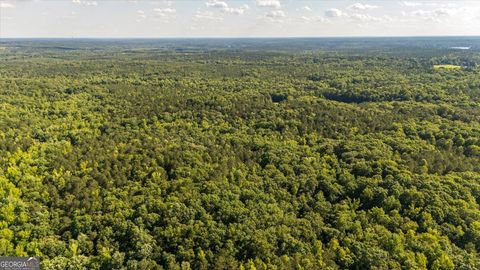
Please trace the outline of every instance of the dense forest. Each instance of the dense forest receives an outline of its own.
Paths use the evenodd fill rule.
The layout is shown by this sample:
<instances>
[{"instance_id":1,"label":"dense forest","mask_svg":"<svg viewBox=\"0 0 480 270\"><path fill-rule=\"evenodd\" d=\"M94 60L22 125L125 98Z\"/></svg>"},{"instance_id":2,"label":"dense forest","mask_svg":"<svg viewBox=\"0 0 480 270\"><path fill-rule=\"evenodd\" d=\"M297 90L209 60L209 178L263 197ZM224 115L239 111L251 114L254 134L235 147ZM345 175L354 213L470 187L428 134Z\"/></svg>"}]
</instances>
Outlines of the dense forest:
<instances>
[{"instance_id":1,"label":"dense forest","mask_svg":"<svg viewBox=\"0 0 480 270\"><path fill-rule=\"evenodd\" d=\"M480 269L480 70L476 67L480 60L480 39L421 39L217 40L0 40L0 256L39 256L43 269L364 269ZM459 65L459 69L433 69L438 64ZM466 43L473 48L469 50L449 49Z\"/></svg>"}]
</instances>

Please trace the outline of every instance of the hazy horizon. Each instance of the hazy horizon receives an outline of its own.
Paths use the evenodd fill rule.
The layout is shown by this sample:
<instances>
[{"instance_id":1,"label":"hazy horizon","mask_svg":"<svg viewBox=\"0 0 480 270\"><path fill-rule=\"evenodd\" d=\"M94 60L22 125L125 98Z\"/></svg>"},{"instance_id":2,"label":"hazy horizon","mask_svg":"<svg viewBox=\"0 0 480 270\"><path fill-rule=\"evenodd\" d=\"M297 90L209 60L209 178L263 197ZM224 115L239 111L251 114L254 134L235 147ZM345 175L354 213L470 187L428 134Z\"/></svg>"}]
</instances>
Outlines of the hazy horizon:
<instances>
[{"instance_id":1,"label":"hazy horizon","mask_svg":"<svg viewBox=\"0 0 480 270\"><path fill-rule=\"evenodd\" d=\"M59 39L57 40L74 39L99 40L157 40L186 39L190 39L194 40L199 39L269 39L350 39L348 38L355 39L382 39L397 38L401 39L406 38L480 38L480 35L426 35L408 36L403 36L250 36L225 37L219 36L203 36L195 37L183 36L161 37L91 37L86 36L84 37L34 37L36 36L28 37L0 37L0 40L26 39L39 40L52 40Z\"/></svg>"}]
</instances>

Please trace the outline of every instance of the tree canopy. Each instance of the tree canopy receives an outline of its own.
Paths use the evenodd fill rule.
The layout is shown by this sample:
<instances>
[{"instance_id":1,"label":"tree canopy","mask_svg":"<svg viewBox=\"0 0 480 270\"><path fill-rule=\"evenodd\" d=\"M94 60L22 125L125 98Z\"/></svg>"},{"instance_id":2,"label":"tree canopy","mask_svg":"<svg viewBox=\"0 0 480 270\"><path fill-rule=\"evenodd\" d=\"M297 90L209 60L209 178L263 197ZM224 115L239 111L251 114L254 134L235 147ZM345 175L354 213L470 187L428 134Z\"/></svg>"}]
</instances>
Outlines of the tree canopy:
<instances>
[{"instance_id":1,"label":"tree canopy","mask_svg":"<svg viewBox=\"0 0 480 270\"><path fill-rule=\"evenodd\" d=\"M298 50L254 47L229 49L196 45L163 48L157 44L146 47L90 43L3 41L0 55L0 256L39 256L44 269L443 269L480 269L480 72L474 68L436 70L432 65L468 63L470 68L480 60L478 52L406 47L401 51L387 47L374 52L363 49L314 49Z\"/></svg>"}]
</instances>

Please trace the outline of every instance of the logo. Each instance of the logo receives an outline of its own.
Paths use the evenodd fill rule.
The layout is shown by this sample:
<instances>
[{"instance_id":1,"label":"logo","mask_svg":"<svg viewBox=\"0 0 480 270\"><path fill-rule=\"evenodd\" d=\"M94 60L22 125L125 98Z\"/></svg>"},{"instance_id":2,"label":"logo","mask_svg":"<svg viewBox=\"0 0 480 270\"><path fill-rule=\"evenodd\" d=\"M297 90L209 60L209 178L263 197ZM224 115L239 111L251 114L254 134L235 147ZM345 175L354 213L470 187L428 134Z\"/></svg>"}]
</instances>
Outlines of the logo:
<instances>
[{"instance_id":1,"label":"logo","mask_svg":"<svg viewBox=\"0 0 480 270\"><path fill-rule=\"evenodd\" d=\"M38 258L34 257L0 257L0 270L40 270Z\"/></svg>"}]
</instances>

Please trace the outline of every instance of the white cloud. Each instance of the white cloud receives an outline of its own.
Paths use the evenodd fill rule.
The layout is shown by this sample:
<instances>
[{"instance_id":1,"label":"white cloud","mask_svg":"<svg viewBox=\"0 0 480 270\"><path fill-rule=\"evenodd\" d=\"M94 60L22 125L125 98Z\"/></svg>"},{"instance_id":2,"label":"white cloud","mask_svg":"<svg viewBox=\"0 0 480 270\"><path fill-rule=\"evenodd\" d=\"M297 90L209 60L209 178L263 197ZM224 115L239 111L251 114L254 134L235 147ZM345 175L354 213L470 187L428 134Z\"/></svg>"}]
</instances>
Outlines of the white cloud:
<instances>
[{"instance_id":1,"label":"white cloud","mask_svg":"<svg viewBox=\"0 0 480 270\"><path fill-rule=\"evenodd\" d=\"M174 13L177 11L173 8L155 8L154 11L158 13Z\"/></svg>"},{"instance_id":2,"label":"white cloud","mask_svg":"<svg viewBox=\"0 0 480 270\"><path fill-rule=\"evenodd\" d=\"M351 13L340 10L335 8L331 8L325 12L325 17L330 18L341 18L348 22L359 23L365 23L388 22L392 22L394 19L388 16L374 16L362 13L357 13L353 12ZM366 8L364 7L358 9L349 7L348 9L352 10L363 11L369 8L374 8L371 6Z\"/></svg>"},{"instance_id":3,"label":"white cloud","mask_svg":"<svg viewBox=\"0 0 480 270\"><path fill-rule=\"evenodd\" d=\"M280 8L281 6L281 4L279 0L256 0L256 5L260 7Z\"/></svg>"},{"instance_id":4,"label":"white cloud","mask_svg":"<svg viewBox=\"0 0 480 270\"><path fill-rule=\"evenodd\" d=\"M391 17L387 16L378 17L365 14L360 14L356 13L354 14L346 15L350 21L355 22L362 23L366 23L385 22L390 22L394 20Z\"/></svg>"},{"instance_id":5,"label":"white cloud","mask_svg":"<svg viewBox=\"0 0 480 270\"><path fill-rule=\"evenodd\" d=\"M269 23L273 23L277 25L283 24L283 23L287 22L287 19L290 19L287 16L286 12L282 10L271 10L271 11L264 13L263 17L259 18L261 19L265 22Z\"/></svg>"},{"instance_id":6,"label":"white cloud","mask_svg":"<svg viewBox=\"0 0 480 270\"><path fill-rule=\"evenodd\" d=\"M416 10L410 13L412 16L423 17L437 17L450 16L454 14L455 12L455 10L448 9L444 8L441 8L437 9L428 11L424 10Z\"/></svg>"},{"instance_id":7,"label":"white cloud","mask_svg":"<svg viewBox=\"0 0 480 270\"><path fill-rule=\"evenodd\" d=\"M436 8L438 9L429 10L425 10L421 9L410 12L402 12L402 15L405 17L415 18L425 20L433 21L438 23L451 17L458 14L459 10L453 8L447 9L449 8Z\"/></svg>"},{"instance_id":8,"label":"white cloud","mask_svg":"<svg viewBox=\"0 0 480 270\"><path fill-rule=\"evenodd\" d=\"M305 23L320 22L326 22L326 19L320 16L302 16L295 19L297 20Z\"/></svg>"},{"instance_id":9,"label":"white cloud","mask_svg":"<svg viewBox=\"0 0 480 270\"><path fill-rule=\"evenodd\" d=\"M245 13L249 8L248 4L247 6L246 4L239 7L233 8L235 7L229 7L229 5L225 2L217 0L211 0L207 2L206 3L207 7L216 8L220 9L222 12L227 13L241 15Z\"/></svg>"},{"instance_id":10,"label":"white cloud","mask_svg":"<svg viewBox=\"0 0 480 270\"><path fill-rule=\"evenodd\" d=\"M359 11L375 9L379 7L380 6L364 4L360 3L356 3L350 6L346 9Z\"/></svg>"},{"instance_id":11,"label":"white cloud","mask_svg":"<svg viewBox=\"0 0 480 270\"><path fill-rule=\"evenodd\" d=\"M145 21L145 20L147 17L146 13L142 10L138 10L136 11L137 17L136 22L141 22Z\"/></svg>"},{"instance_id":12,"label":"white cloud","mask_svg":"<svg viewBox=\"0 0 480 270\"><path fill-rule=\"evenodd\" d=\"M139 18L145 19L147 17L144 11L142 10L137 10L137 14Z\"/></svg>"},{"instance_id":13,"label":"white cloud","mask_svg":"<svg viewBox=\"0 0 480 270\"><path fill-rule=\"evenodd\" d=\"M7 2L0 2L0 8L13 8L16 7L12 4Z\"/></svg>"},{"instance_id":14,"label":"white cloud","mask_svg":"<svg viewBox=\"0 0 480 270\"><path fill-rule=\"evenodd\" d=\"M215 16L215 14L213 12L209 11L197 11L194 17L195 20L206 20L219 22L224 20L224 18L222 17Z\"/></svg>"},{"instance_id":15,"label":"white cloud","mask_svg":"<svg viewBox=\"0 0 480 270\"><path fill-rule=\"evenodd\" d=\"M267 12L265 15L265 17L274 19L285 18L286 16L285 12L281 10L272 10L274 11Z\"/></svg>"},{"instance_id":16,"label":"white cloud","mask_svg":"<svg viewBox=\"0 0 480 270\"><path fill-rule=\"evenodd\" d=\"M372 21L376 21L380 20L379 18L370 16L371 15L359 14L353 14L348 17L354 20L365 22Z\"/></svg>"},{"instance_id":17,"label":"white cloud","mask_svg":"<svg viewBox=\"0 0 480 270\"><path fill-rule=\"evenodd\" d=\"M150 5L159 6L166 6L170 7L174 5L176 1L168 0L138 0L141 2L146 2L150 4Z\"/></svg>"},{"instance_id":18,"label":"white cloud","mask_svg":"<svg viewBox=\"0 0 480 270\"><path fill-rule=\"evenodd\" d=\"M154 11L156 16L159 17L169 17L176 14L176 9L172 8L154 8L153 11Z\"/></svg>"},{"instance_id":19,"label":"white cloud","mask_svg":"<svg viewBox=\"0 0 480 270\"><path fill-rule=\"evenodd\" d=\"M72 0L72 3L81 5L90 6L96 6L98 5L97 1L93 1L79 0Z\"/></svg>"},{"instance_id":20,"label":"white cloud","mask_svg":"<svg viewBox=\"0 0 480 270\"><path fill-rule=\"evenodd\" d=\"M411 7L415 7L423 5L421 4L423 3L415 2L404 1L403 4L404 6Z\"/></svg>"},{"instance_id":21,"label":"white cloud","mask_svg":"<svg viewBox=\"0 0 480 270\"><path fill-rule=\"evenodd\" d=\"M234 8L228 7L221 10L226 13L242 15L243 14L249 9L249 6L247 5L243 5L237 8Z\"/></svg>"},{"instance_id":22,"label":"white cloud","mask_svg":"<svg viewBox=\"0 0 480 270\"><path fill-rule=\"evenodd\" d=\"M338 17L342 17L344 14L344 12L340 10L335 8L332 8L330 9L325 12L325 16L328 17L333 18Z\"/></svg>"},{"instance_id":23,"label":"white cloud","mask_svg":"<svg viewBox=\"0 0 480 270\"><path fill-rule=\"evenodd\" d=\"M456 10L452 9L442 8L437 9L433 10L433 13L437 16L450 16L454 14L455 14Z\"/></svg>"},{"instance_id":24,"label":"white cloud","mask_svg":"<svg viewBox=\"0 0 480 270\"><path fill-rule=\"evenodd\" d=\"M300 21L305 22L309 22L313 19L311 17L303 16L302 16L298 18Z\"/></svg>"},{"instance_id":25,"label":"white cloud","mask_svg":"<svg viewBox=\"0 0 480 270\"><path fill-rule=\"evenodd\" d=\"M228 4L226 2L215 0L211 0L206 3L207 7L222 8L228 8Z\"/></svg>"},{"instance_id":26,"label":"white cloud","mask_svg":"<svg viewBox=\"0 0 480 270\"><path fill-rule=\"evenodd\" d=\"M419 2L403 1L404 2L400 2L400 4L406 7L411 7L409 8L417 7L421 7L419 6L426 7L438 7L449 8L458 7L458 4L460 3L454 3L458 1L423 1Z\"/></svg>"},{"instance_id":27,"label":"white cloud","mask_svg":"<svg viewBox=\"0 0 480 270\"><path fill-rule=\"evenodd\" d=\"M310 12L313 10L308 6L302 6L304 7L300 8L300 10Z\"/></svg>"}]
</instances>

